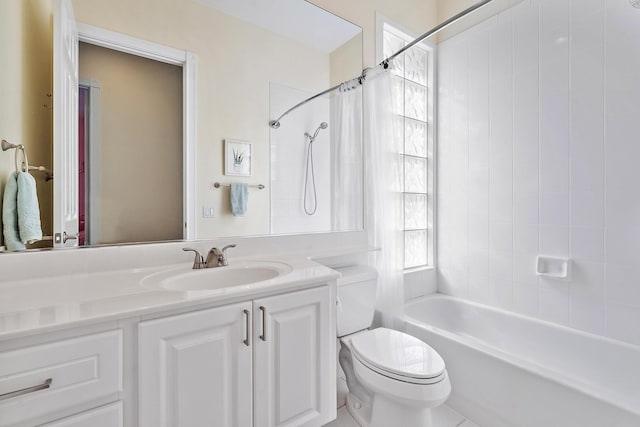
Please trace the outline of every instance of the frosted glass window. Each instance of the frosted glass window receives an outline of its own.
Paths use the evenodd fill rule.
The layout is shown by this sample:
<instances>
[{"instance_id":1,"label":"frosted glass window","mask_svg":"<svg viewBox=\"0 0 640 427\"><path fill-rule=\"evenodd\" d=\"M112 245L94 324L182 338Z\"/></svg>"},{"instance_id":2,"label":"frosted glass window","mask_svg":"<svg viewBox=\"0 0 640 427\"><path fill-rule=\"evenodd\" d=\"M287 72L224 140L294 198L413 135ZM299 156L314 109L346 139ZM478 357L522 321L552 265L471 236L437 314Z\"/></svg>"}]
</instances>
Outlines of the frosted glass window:
<instances>
[{"instance_id":1,"label":"frosted glass window","mask_svg":"<svg viewBox=\"0 0 640 427\"><path fill-rule=\"evenodd\" d=\"M424 158L405 156L404 168L405 170L405 192L414 193L427 193L427 162Z\"/></svg>"},{"instance_id":2,"label":"frosted glass window","mask_svg":"<svg viewBox=\"0 0 640 427\"><path fill-rule=\"evenodd\" d=\"M384 58L388 58L396 52L405 46L406 42L399 37L389 32L385 31L383 37L384 37L383 44L383 54ZM404 76L404 55L391 62L391 72L399 76Z\"/></svg>"},{"instance_id":3,"label":"frosted glass window","mask_svg":"<svg viewBox=\"0 0 640 427\"><path fill-rule=\"evenodd\" d=\"M406 230L427 229L427 196L424 194L404 194L404 212L405 210L404 219L404 227Z\"/></svg>"},{"instance_id":4,"label":"frosted glass window","mask_svg":"<svg viewBox=\"0 0 640 427\"><path fill-rule=\"evenodd\" d=\"M404 138L405 146L405 154L413 156L427 157L427 123L421 121L406 119L404 128L405 128Z\"/></svg>"},{"instance_id":5,"label":"frosted glass window","mask_svg":"<svg viewBox=\"0 0 640 427\"><path fill-rule=\"evenodd\" d=\"M425 265L427 264L427 230L419 230L417 231L405 231L405 237L404 241L405 247L405 268L412 268Z\"/></svg>"},{"instance_id":6,"label":"frosted glass window","mask_svg":"<svg viewBox=\"0 0 640 427\"><path fill-rule=\"evenodd\" d=\"M427 85L427 70L428 52L417 47L407 51L404 59L405 78L407 79L425 86Z\"/></svg>"},{"instance_id":7,"label":"frosted glass window","mask_svg":"<svg viewBox=\"0 0 640 427\"><path fill-rule=\"evenodd\" d=\"M401 161L401 176L390 178L403 203L404 265L406 269L422 267L433 264L433 240L430 225L433 220L433 207L430 202L433 194L432 159L431 160L433 131L427 120L434 113L429 110L433 107L432 52L427 45L418 45L394 60L391 67L394 98L392 102L393 111L397 115L394 137L394 151L399 154L388 156L388 162ZM413 39L386 24L382 39L384 58L389 57Z\"/></svg>"},{"instance_id":8,"label":"frosted glass window","mask_svg":"<svg viewBox=\"0 0 640 427\"><path fill-rule=\"evenodd\" d=\"M427 114L427 88L409 81L405 79L405 115L408 117L419 120L426 120Z\"/></svg>"}]
</instances>

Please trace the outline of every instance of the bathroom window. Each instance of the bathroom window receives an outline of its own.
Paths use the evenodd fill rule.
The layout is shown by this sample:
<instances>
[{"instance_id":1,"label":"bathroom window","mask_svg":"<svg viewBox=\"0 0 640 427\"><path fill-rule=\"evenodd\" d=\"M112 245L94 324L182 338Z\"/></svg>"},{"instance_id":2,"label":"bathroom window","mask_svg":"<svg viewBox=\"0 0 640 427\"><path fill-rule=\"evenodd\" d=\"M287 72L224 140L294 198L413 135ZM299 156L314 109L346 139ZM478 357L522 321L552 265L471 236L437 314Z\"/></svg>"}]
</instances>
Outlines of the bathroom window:
<instances>
[{"instance_id":1,"label":"bathroom window","mask_svg":"<svg viewBox=\"0 0 640 427\"><path fill-rule=\"evenodd\" d=\"M434 116L433 71L433 47L426 43L421 43L393 61L391 69L394 93L394 108L396 115L396 145L403 167L402 195L404 210L404 269L413 269L433 266L433 202L434 198L433 159L433 130ZM380 61L396 52L415 38L390 24L384 17L378 16L378 53Z\"/></svg>"}]
</instances>

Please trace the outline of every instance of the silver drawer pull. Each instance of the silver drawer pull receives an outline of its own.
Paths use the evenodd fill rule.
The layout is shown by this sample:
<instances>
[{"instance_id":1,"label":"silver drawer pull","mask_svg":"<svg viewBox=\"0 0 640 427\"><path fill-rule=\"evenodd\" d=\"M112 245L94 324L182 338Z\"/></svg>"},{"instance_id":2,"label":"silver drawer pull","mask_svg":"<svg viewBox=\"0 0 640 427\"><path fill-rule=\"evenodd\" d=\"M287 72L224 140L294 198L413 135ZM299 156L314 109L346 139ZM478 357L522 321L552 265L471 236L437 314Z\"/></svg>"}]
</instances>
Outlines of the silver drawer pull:
<instances>
[{"instance_id":1,"label":"silver drawer pull","mask_svg":"<svg viewBox=\"0 0 640 427\"><path fill-rule=\"evenodd\" d=\"M263 342L267 340L267 336L266 331L267 331L266 320L266 309L263 305L258 308L262 311L262 335L261 333L260 338Z\"/></svg>"},{"instance_id":2,"label":"silver drawer pull","mask_svg":"<svg viewBox=\"0 0 640 427\"><path fill-rule=\"evenodd\" d=\"M246 322L245 329L246 337L243 341L243 342L246 346L250 346L250 314L249 310L246 309L243 311L246 317Z\"/></svg>"},{"instance_id":3,"label":"silver drawer pull","mask_svg":"<svg viewBox=\"0 0 640 427\"><path fill-rule=\"evenodd\" d=\"M52 378L47 378L43 384L38 385L6 393L0 395L0 400L4 400L16 397L38 391L50 388L52 382Z\"/></svg>"}]
</instances>

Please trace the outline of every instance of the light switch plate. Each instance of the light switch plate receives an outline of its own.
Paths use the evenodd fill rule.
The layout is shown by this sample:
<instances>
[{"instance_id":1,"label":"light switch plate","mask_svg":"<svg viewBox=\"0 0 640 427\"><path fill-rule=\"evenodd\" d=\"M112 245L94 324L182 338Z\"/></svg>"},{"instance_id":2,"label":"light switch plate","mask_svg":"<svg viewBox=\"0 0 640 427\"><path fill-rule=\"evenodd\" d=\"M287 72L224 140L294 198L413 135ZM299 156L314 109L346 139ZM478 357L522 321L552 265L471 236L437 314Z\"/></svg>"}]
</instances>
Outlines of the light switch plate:
<instances>
[{"instance_id":1,"label":"light switch plate","mask_svg":"<svg viewBox=\"0 0 640 427\"><path fill-rule=\"evenodd\" d=\"M203 206L203 218L215 218L215 208L212 206Z\"/></svg>"}]
</instances>

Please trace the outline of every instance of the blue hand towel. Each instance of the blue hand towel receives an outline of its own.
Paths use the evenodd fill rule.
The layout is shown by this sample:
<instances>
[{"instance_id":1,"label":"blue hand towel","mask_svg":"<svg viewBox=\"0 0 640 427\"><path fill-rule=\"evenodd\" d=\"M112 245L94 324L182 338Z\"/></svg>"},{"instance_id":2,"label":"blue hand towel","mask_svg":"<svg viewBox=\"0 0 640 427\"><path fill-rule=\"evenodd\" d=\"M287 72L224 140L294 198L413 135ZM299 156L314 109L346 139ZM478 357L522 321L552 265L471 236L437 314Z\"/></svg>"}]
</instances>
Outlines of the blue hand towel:
<instances>
[{"instance_id":1,"label":"blue hand towel","mask_svg":"<svg viewBox=\"0 0 640 427\"><path fill-rule=\"evenodd\" d=\"M230 199L232 212L233 216L244 216L247 210L248 190L248 184L244 183L231 183L230 186Z\"/></svg>"},{"instance_id":2,"label":"blue hand towel","mask_svg":"<svg viewBox=\"0 0 640 427\"><path fill-rule=\"evenodd\" d=\"M4 191L2 216L3 224L4 243L8 251L13 251L24 250L25 246L22 242L20 238L18 220L17 199L18 189L17 174L14 172L9 175Z\"/></svg>"},{"instance_id":3,"label":"blue hand towel","mask_svg":"<svg viewBox=\"0 0 640 427\"><path fill-rule=\"evenodd\" d=\"M32 243L42 239L41 221L40 216L40 211L36 187L36 181L28 172L18 173L17 180L18 191L17 194L17 203L18 225L21 243Z\"/></svg>"}]
</instances>

